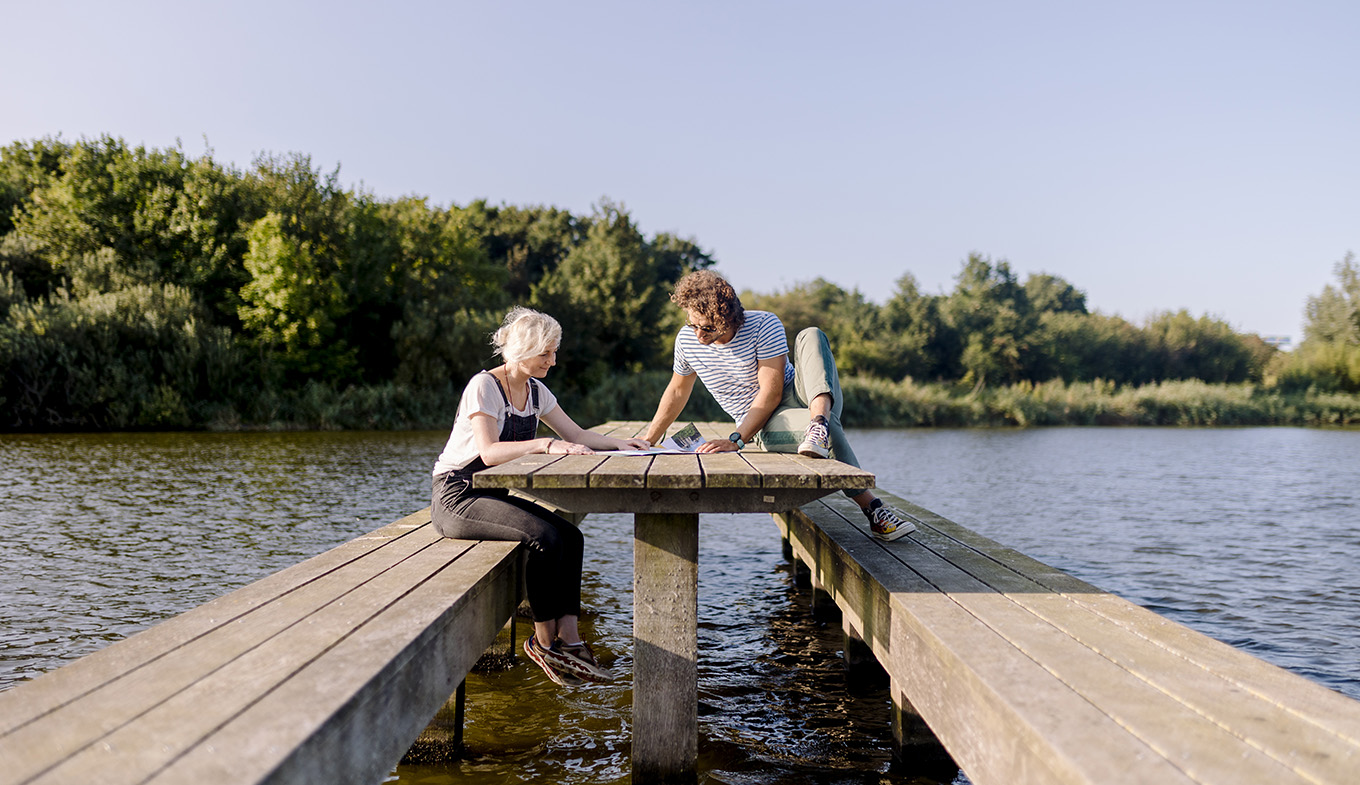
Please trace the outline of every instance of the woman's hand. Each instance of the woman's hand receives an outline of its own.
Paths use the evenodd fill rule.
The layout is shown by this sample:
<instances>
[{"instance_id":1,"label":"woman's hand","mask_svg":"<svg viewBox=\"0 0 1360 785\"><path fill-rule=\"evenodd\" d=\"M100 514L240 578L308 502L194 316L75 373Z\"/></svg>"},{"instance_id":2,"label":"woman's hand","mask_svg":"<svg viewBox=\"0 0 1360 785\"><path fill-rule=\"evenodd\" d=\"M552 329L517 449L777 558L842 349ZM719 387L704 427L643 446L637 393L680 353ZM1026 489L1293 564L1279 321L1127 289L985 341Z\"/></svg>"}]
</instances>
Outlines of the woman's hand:
<instances>
[{"instance_id":1,"label":"woman's hand","mask_svg":"<svg viewBox=\"0 0 1360 785\"><path fill-rule=\"evenodd\" d=\"M545 448L545 454L568 455L579 455L592 454L596 451L586 445L575 443L553 438L549 440Z\"/></svg>"},{"instance_id":2,"label":"woman's hand","mask_svg":"<svg viewBox=\"0 0 1360 785\"><path fill-rule=\"evenodd\" d=\"M653 445L647 440L643 438L632 438L628 439L615 439L619 444L619 449L634 449L643 450L650 449Z\"/></svg>"}]
</instances>

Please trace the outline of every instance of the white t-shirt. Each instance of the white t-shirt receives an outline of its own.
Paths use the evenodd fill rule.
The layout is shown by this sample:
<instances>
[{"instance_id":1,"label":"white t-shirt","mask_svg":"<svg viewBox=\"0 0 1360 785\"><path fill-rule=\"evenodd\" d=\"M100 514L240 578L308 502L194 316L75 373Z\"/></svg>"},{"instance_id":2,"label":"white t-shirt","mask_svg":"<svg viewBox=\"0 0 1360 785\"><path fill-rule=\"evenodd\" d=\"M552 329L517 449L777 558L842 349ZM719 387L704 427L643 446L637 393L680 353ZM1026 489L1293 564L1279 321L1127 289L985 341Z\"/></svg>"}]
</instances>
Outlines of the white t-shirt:
<instances>
[{"instance_id":1,"label":"white t-shirt","mask_svg":"<svg viewBox=\"0 0 1360 785\"><path fill-rule=\"evenodd\" d=\"M793 383L794 367L787 357L789 350L783 324L774 313L756 310L746 310L744 323L731 340L724 344L701 344L692 328L682 327L675 340L673 372L686 376L697 373L700 380L723 409L738 423L744 418L759 391L758 376L758 361L785 355L784 382L786 386Z\"/></svg>"},{"instance_id":2,"label":"white t-shirt","mask_svg":"<svg viewBox=\"0 0 1360 785\"><path fill-rule=\"evenodd\" d=\"M533 412L533 395L528 396L525 410L513 409L502 395L499 381L490 373L480 372L470 380L463 393L450 436L433 469L433 475L437 476L466 466L480 455L471 426L472 415L479 412L490 415L496 419L495 431L499 434L503 427L510 412L523 416L535 415L540 417L557 406L557 400L544 383L536 379L531 379L530 383L537 386L539 409Z\"/></svg>"}]
</instances>

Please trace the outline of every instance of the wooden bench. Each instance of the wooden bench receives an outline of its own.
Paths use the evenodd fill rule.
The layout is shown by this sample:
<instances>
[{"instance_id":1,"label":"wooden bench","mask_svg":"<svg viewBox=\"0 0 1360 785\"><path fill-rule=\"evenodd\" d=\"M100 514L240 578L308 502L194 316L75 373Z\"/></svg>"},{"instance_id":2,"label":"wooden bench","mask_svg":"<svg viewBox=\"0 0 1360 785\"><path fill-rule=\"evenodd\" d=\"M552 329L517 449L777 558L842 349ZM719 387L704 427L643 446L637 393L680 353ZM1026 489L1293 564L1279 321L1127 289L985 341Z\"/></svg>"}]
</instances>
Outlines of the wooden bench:
<instances>
[{"instance_id":1,"label":"wooden bench","mask_svg":"<svg viewBox=\"0 0 1360 785\"><path fill-rule=\"evenodd\" d=\"M809 565L815 587L834 598L850 636L862 639L891 678L895 707L894 727L904 755L911 756L912 729L921 719L975 784L1007 783L1111 785L1134 783L1229 785L1360 782L1360 703L1184 627L1007 548L900 498L884 497L920 521L917 534L889 544L871 538L864 517L850 501L830 497L776 518L795 555Z\"/></svg>"},{"instance_id":2,"label":"wooden bench","mask_svg":"<svg viewBox=\"0 0 1360 785\"><path fill-rule=\"evenodd\" d=\"M510 618L518 601L522 561L519 543L446 540L434 532L426 509L252 584L0 694L0 783L347 783L370 785L389 773Z\"/></svg>"}]
</instances>

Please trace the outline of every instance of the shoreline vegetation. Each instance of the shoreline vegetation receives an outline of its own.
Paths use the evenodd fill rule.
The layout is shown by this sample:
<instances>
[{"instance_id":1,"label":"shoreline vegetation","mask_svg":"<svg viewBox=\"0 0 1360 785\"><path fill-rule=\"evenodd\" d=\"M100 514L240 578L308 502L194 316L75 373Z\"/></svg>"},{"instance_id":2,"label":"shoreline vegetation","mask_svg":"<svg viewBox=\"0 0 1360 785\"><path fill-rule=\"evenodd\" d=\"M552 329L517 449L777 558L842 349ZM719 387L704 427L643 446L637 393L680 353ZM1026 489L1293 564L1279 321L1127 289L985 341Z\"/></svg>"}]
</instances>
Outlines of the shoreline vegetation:
<instances>
[{"instance_id":1,"label":"shoreline vegetation","mask_svg":"<svg viewBox=\"0 0 1360 785\"><path fill-rule=\"evenodd\" d=\"M1059 380L1038 384L1024 382L1009 386L976 390L960 385L854 377L842 379L849 428L1021 428L1059 426L1136 426L1215 427L1271 426L1334 427L1360 426L1360 395L1309 391L1287 393L1250 384L1210 384L1193 380L1120 387L1107 382L1067 383ZM442 430L448 427L447 414L457 403L457 390L419 393L394 386L333 390L313 384L293 393L260 397L257 408L245 417L233 410L218 410L208 418L204 429L212 431L265 430ZM648 420L670 375L664 371L614 377L587 393L565 393L562 402L588 426L611 420ZM727 416L700 386L680 419L698 421L726 421Z\"/></svg>"},{"instance_id":2,"label":"shoreline vegetation","mask_svg":"<svg viewBox=\"0 0 1360 785\"><path fill-rule=\"evenodd\" d=\"M645 235L623 205L603 197L586 215L545 206L435 205L419 196L388 198L339 184L339 169L325 173L304 154L261 154L247 170L177 148L153 149L105 136L77 141L49 138L0 146L0 432L446 428L468 377L496 363L487 340L511 305L526 305L553 315L564 327L553 390L583 423L649 419L668 380L674 338L685 320L668 296L683 274L720 264L698 241L666 232ZM850 427L1109 425L1350 425L1360 423L1360 263L1351 252L1335 265L1336 280L1304 304L1305 340L1291 353L1212 316L1165 310L1138 323L1088 308L1085 293L1061 277L1042 272L1019 276L1007 261L971 251L961 261L952 292L925 293L907 268L880 303L821 277L780 291L741 291L744 307L779 314L790 339L810 325L827 333L843 379ZM685 416L698 421L727 419L707 395L696 396Z\"/></svg>"}]
</instances>

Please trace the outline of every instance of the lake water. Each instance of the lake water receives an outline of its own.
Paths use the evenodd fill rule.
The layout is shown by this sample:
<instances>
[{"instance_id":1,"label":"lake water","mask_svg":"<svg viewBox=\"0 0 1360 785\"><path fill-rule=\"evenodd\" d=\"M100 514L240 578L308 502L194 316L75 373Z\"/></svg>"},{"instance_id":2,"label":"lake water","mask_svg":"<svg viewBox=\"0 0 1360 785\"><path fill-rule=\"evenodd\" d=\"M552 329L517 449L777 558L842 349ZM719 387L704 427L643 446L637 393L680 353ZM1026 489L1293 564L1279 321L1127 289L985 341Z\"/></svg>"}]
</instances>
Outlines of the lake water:
<instances>
[{"instance_id":1,"label":"lake water","mask_svg":"<svg viewBox=\"0 0 1360 785\"><path fill-rule=\"evenodd\" d=\"M884 487L1009 546L1355 698L1360 694L1360 432L1298 429L1072 429L1025 430L869 430L851 432L859 456ZM444 433L289 433L279 434L0 435L0 689L33 676L427 505L430 467ZM813 622L780 554L777 530L763 516L704 516L701 522L700 609L700 768L708 783L925 783L890 769L887 693L880 685L848 685L839 664L840 627ZM525 661L509 671L470 675L465 760L441 766L400 766L389 779L400 783L627 782L631 689L631 521L626 515L587 518L586 632L622 677L614 684L563 692Z\"/></svg>"}]
</instances>

